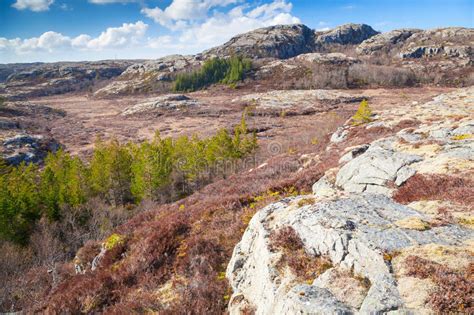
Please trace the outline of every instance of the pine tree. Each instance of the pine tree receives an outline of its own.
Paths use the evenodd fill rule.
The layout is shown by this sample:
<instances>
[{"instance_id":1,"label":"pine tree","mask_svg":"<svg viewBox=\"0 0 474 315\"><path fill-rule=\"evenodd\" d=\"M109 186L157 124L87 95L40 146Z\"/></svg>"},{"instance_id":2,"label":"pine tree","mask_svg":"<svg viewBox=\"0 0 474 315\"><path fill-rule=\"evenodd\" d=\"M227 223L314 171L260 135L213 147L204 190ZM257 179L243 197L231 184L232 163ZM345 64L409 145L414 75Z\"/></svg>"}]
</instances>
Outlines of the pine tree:
<instances>
[{"instance_id":1,"label":"pine tree","mask_svg":"<svg viewBox=\"0 0 474 315\"><path fill-rule=\"evenodd\" d=\"M370 107L369 106L368 101L364 99L360 104L358 109L354 116L352 117L353 123L353 125L359 125L371 122L372 111Z\"/></svg>"},{"instance_id":2,"label":"pine tree","mask_svg":"<svg viewBox=\"0 0 474 315\"><path fill-rule=\"evenodd\" d=\"M40 218L40 210L38 206L40 200L38 190L37 167L32 164L27 165L23 163L17 167L11 168L10 171L0 176L0 236L4 238L20 244L24 244L28 241L29 235L35 222Z\"/></svg>"},{"instance_id":3,"label":"pine tree","mask_svg":"<svg viewBox=\"0 0 474 315\"><path fill-rule=\"evenodd\" d=\"M45 166L41 174L40 194L45 213L51 220L58 220L60 217L60 208L65 205L75 207L85 202L88 194L86 190L86 167L78 157L72 157L61 149L54 154L50 153L45 161Z\"/></svg>"},{"instance_id":4,"label":"pine tree","mask_svg":"<svg viewBox=\"0 0 474 315\"><path fill-rule=\"evenodd\" d=\"M109 199L109 195L111 187L111 170L112 158L111 153L108 149L105 143L99 138L96 140L92 158L90 162L88 177L89 186L91 190L93 195L98 196L105 199Z\"/></svg>"}]
</instances>

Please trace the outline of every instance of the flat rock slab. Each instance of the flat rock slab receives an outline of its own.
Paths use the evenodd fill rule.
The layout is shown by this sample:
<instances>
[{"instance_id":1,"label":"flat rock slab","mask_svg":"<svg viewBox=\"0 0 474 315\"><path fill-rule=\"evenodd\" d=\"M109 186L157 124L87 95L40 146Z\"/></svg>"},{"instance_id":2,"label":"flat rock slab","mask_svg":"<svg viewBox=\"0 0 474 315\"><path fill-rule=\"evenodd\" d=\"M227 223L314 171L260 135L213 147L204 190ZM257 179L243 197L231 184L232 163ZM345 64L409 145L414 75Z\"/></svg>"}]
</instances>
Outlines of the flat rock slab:
<instances>
[{"instance_id":1,"label":"flat rock slab","mask_svg":"<svg viewBox=\"0 0 474 315\"><path fill-rule=\"evenodd\" d=\"M406 218L414 218L420 221L426 219L424 215L408 207L396 203L385 195L369 194L361 194L335 200L320 201L313 205L298 207L298 200L305 197L288 198L270 205L258 212L251 221L240 243L236 246L226 274L234 291L234 296L239 296L239 301L230 299L229 310L231 314L238 314L240 303L250 305L256 310L256 314L285 314L293 312L304 314L319 314L343 312L347 311L365 313L405 309L397 288L398 285L390 266L390 262L384 258L384 254L410 247L434 243L453 246L462 244L465 240L474 238L474 231L455 225L428 228L423 230L399 227L396 223ZM352 270L355 274L368 279L370 283L367 293L361 298L360 307L356 308L350 303L343 303L334 295L341 296L336 291L333 286L324 287L324 279L329 276L324 274L315 279L313 285L299 283L278 268L278 263L281 253L271 249L269 235L283 226L292 226L303 242L305 250L309 255L324 255L330 258L333 266L347 270Z\"/></svg>"},{"instance_id":2,"label":"flat rock slab","mask_svg":"<svg viewBox=\"0 0 474 315\"><path fill-rule=\"evenodd\" d=\"M333 103L331 104L358 102L366 98L362 96L355 96L347 93L331 90L276 90L271 92L249 94L234 100L235 101L242 101L247 102L251 105L255 105L259 108L276 109L303 108L314 107L322 102Z\"/></svg>"},{"instance_id":3,"label":"flat rock slab","mask_svg":"<svg viewBox=\"0 0 474 315\"><path fill-rule=\"evenodd\" d=\"M144 102L139 103L129 107L124 110L121 114L122 116L126 116L143 113L150 112L161 109L166 110L185 108L195 106L199 104L196 100L190 98L184 95L178 94L170 94L150 99Z\"/></svg>"}]
</instances>

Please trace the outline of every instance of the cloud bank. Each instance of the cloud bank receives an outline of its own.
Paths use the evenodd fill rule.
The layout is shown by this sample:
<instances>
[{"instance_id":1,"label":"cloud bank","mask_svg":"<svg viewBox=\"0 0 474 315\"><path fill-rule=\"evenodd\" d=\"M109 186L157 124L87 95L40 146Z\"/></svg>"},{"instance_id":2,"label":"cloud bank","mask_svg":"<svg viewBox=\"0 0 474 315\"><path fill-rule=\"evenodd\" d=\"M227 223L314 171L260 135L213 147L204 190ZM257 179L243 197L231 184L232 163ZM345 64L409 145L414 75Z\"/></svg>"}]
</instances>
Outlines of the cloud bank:
<instances>
[{"instance_id":1,"label":"cloud bank","mask_svg":"<svg viewBox=\"0 0 474 315\"><path fill-rule=\"evenodd\" d=\"M124 47L138 43L143 38L148 27L148 25L141 21L134 23L125 23L119 27L112 27L103 32L98 37L93 38L88 35L84 34L71 38L60 33L49 31L36 38L22 39L19 38L13 39L0 38L0 50L4 50L8 49L17 54L25 54L37 51L45 51L51 53L60 50L74 49L87 50L99 50L103 49Z\"/></svg>"},{"instance_id":2,"label":"cloud bank","mask_svg":"<svg viewBox=\"0 0 474 315\"><path fill-rule=\"evenodd\" d=\"M30 10L36 12L46 11L49 10L49 6L53 4L54 0L16 0L16 2L11 6L19 10Z\"/></svg>"},{"instance_id":3,"label":"cloud bank","mask_svg":"<svg viewBox=\"0 0 474 315\"><path fill-rule=\"evenodd\" d=\"M142 7L141 12L144 18L148 18L150 24L155 23L164 31L164 35L146 33L150 25L140 20L134 23L125 23L118 27L109 27L95 38L87 34L71 37L56 31L48 31L37 37L8 39L0 37L0 57L14 55L20 60L37 61L47 54L49 61L54 55L58 61L67 53L68 57L79 54L86 59L94 59L94 56L105 56L96 52L110 51L119 52L121 58L154 58L174 53L185 54L196 53L223 43L236 35L256 28L279 24L301 23L299 19L291 14L292 3L285 0L275 0L264 4L239 0L173 0L168 6L162 9L158 7ZM29 10L47 10L54 0L17 0L17 3L29 4ZM105 5L109 3L128 2L142 2L137 0L88 0L92 3ZM133 50L133 57L129 54Z\"/></svg>"}]
</instances>

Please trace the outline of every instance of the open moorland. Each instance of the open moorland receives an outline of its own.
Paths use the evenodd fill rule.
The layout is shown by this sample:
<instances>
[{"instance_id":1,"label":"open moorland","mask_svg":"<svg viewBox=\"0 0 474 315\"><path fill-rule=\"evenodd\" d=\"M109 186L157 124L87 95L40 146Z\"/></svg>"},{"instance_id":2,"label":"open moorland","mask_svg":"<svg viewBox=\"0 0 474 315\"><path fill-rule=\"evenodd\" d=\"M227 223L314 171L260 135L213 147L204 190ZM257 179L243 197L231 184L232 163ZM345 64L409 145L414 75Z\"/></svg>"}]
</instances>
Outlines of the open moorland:
<instances>
[{"instance_id":1,"label":"open moorland","mask_svg":"<svg viewBox=\"0 0 474 315\"><path fill-rule=\"evenodd\" d=\"M130 60L91 62L0 65L0 139L1 143L0 240L0 312L116 314L148 313L169 314L285 314L397 312L418 313L472 313L474 289L474 136L474 30L469 28L403 29L380 33L366 24L348 24L326 31L315 31L302 24L272 26L236 36L222 45L192 56L171 56L154 60Z\"/></svg>"}]
</instances>

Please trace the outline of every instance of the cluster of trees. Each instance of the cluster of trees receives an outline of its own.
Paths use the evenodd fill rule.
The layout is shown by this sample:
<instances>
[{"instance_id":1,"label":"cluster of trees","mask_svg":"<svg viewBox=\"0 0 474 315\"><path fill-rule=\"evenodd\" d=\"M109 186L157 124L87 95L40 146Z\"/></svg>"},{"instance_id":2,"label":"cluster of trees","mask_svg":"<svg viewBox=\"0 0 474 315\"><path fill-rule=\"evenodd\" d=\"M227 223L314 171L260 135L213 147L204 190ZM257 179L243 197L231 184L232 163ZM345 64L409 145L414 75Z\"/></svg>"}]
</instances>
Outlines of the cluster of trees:
<instances>
[{"instance_id":1,"label":"cluster of trees","mask_svg":"<svg viewBox=\"0 0 474 315\"><path fill-rule=\"evenodd\" d=\"M234 56L227 59L217 58L206 60L201 68L190 73L179 74L174 82L173 87L173 91L184 91L186 92L198 90L215 83L221 83L233 86L238 82L243 80L245 78L245 74L251 69L252 65L251 61L238 56Z\"/></svg>"},{"instance_id":2,"label":"cluster of trees","mask_svg":"<svg viewBox=\"0 0 474 315\"><path fill-rule=\"evenodd\" d=\"M162 138L157 134L153 140L139 144L130 143L120 144L117 140L106 142L98 141L92 156L87 163L61 150L47 157L42 167L32 164L13 167L2 164L0 168L0 238L22 244L26 244L36 221L42 217L55 221L61 220L64 211L81 205L91 198L99 198L114 206L138 203L145 199L167 201L181 197L189 193L198 185L210 180L213 176L222 175L221 163L237 160L253 151L257 146L255 134L248 134L244 115L240 124L234 130L233 135L223 128L213 136L208 138L182 136L176 139Z\"/></svg>"}]
</instances>

